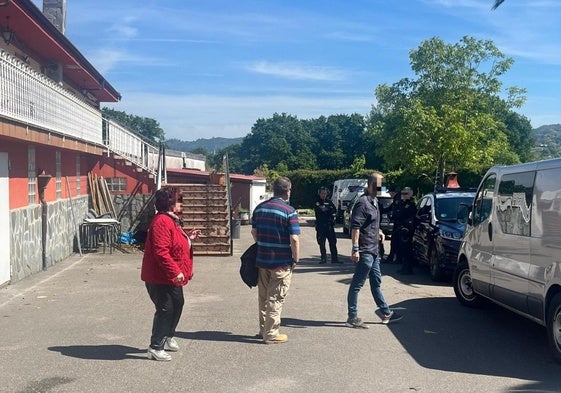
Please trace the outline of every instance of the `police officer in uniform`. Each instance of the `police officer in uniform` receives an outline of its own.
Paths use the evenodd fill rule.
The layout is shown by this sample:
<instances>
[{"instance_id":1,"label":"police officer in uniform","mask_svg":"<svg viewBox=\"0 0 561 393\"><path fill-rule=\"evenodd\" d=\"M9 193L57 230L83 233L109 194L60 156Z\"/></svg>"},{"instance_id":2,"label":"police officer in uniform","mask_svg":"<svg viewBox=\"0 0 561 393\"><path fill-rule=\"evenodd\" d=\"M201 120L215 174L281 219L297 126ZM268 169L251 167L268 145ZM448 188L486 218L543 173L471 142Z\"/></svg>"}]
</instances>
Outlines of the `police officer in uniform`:
<instances>
[{"instance_id":1,"label":"police officer in uniform","mask_svg":"<svg viewBox=\"0 0 561 393\"><path fill-rule=\"evenodd\" d=\"M396 228L396 235L398 238L396 252L397 262L402 264L402 267L399 273L404 274L412 274L412 238L414 227L414 221L416 213L416 206L412 198L413 192L411 188L406 187L401 190L401 202L395 206L393 211L394 225Z\"/></svg>"},{"instance_id":2,"label":"police officer in uniform","mask_svg":"<svg viewBox=\"0 0 561 393\"><path fill-rule=\"evenodd\" d=\"M400 192L398 188L394 185L390 185L388 188L388 192L392 198L392 202L389 206L385 207L379 207L382 214L387 214L392 222L395 222L394 218L394 212L397 208L401 201ZM397 225L393 224L390 242L390 251L384 260L384 262L393 263L396 256L396 251L399 246L399 238L397 229Z\"/></svg>"},{"instance_id":3,"label":"police officer in uniform","mask_svg":"<svg viewBox=\"0 0 561 393\"><path fill-rule=\"evenodd\" d=\"M318 191L318 193L314 207L315 216L316 220L315 224L316 234L316 238L320 248L321 259L319 264L325 264L327 260L325 241L328 240L331 256L331 263L339 263L338 254L336 243L337 241L334 228L337 211L336 207L328 197L328 191L327 187L321 187Z\"/></svg>"}]
</instances>

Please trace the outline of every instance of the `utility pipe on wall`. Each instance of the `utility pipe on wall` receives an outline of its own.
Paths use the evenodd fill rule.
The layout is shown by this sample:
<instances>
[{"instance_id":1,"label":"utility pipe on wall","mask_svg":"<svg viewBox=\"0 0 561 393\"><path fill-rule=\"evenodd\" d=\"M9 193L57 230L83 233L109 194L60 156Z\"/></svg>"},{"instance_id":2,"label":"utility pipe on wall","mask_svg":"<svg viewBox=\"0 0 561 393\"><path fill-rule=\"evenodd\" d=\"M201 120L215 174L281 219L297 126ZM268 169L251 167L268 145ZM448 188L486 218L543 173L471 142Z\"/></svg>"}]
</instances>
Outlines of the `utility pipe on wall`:
<instances>
[{"instance_id":1,"label":"utility pipe on wall","mask_svg":"<svg viewBox=\"0 0 561 393\"><path fill-rule=\"evenodd\" d=\"M42 251L42 269L45 270L47 269L47 261L46 252L47 240L48 218L47 203L44 198L45 189L51 178L51 175L41 174L37 176L38 189L39 191L39 196L41 204L41 211L42 233L41 241Z\"/></svg>"}]
</instances>

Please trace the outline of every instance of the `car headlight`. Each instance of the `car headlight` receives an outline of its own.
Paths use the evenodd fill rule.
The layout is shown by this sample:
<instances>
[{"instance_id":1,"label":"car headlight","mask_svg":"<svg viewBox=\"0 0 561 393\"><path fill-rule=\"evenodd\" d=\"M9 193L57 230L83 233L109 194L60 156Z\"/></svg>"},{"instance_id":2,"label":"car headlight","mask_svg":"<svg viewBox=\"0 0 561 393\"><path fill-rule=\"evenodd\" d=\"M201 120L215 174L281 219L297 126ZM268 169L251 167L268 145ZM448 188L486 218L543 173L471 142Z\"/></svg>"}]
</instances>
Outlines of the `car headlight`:
<instances>
[{"instance_id":1,"label":"car headlight","mask_svg":"<svg viewBox=\"0 0 561 393\"><path fill-rule=\"evenodd\" d=\"M447 239L456 240L461 240L463 236L463 234L459 232L441 229L439 231L440 236Z\"/></svg>"}]
</instances>

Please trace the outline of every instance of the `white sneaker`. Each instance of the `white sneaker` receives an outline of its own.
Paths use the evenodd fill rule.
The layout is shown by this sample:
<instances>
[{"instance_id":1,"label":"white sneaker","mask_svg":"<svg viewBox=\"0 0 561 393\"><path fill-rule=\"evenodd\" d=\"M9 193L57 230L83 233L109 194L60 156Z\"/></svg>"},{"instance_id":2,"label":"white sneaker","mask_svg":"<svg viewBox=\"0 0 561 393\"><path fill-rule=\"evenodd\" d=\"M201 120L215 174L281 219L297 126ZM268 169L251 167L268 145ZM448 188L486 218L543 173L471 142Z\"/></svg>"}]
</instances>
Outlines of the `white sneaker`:
<instances>
[{"instance_id":1,"label":"white sneaker","mask_svg":"<svg viewBox=\"0 0 561 393\"><path fill-rule=\"evenodd\" d=\"M170 355L164 350L156 350L152 348L148 348L147 353L147 357L148 359L152 359L158 361L170 361L171 359L171 355Z\"/></svg>"},{"instance_id":2,"label":"white sneaker","mask_svg":"<svg viewBox=\"0 0 561 393\"><path fill-rule=\"evenodd\" d=\"M164 344L164 349L168 351L175 352L179 350L179 346L177 342L174 338L175 337L167 337Z\"/></svg>"}]
</instances>

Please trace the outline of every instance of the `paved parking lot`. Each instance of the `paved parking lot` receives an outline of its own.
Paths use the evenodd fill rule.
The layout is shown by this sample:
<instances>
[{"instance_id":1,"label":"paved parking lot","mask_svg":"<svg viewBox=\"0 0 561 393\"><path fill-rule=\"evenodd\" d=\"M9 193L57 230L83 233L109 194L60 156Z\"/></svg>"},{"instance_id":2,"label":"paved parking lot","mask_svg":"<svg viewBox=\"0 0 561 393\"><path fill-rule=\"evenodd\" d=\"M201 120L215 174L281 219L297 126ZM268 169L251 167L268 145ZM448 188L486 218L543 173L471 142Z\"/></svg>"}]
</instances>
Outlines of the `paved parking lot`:
<instances>
[{"instance_id":1,"label":"paved parking lot","mask_svg":"<svg viewBox=\"0 0 561 393\"><path fill-rule=\"evenodd\" d=\"M235 240L233 257L196 257L195 278L186 288L186 304L177 337L182 348L169 363L146 360L145 353L149 338L153 311L143 284L139 279L141 254L86 254L82 257L76 255L46 271L0 290L0 391L9 392L309 392L561 392L560 366L552 362L547 351L544 328L494 306L473 310L460 306L448 284L433 284L424 272L402 277L396 274L397 265L383 265L383 289L387 301L406 315L402 321L384 327L374 313L374 308L367 283L360 296L359 313L369 324L368 330L346 328L346 292L354 269L349 259L350 240L340 235L338 244L345 265L318 265L319 258L313 226L303 226L301 263L296 270L284 310L282 332L289 335L289 343L267 346L254 338L257 331L257 291L244 286L238 274L239 256L251 243L250 226L242 226L240 239Z\"/></svg>"}]
</instances>

